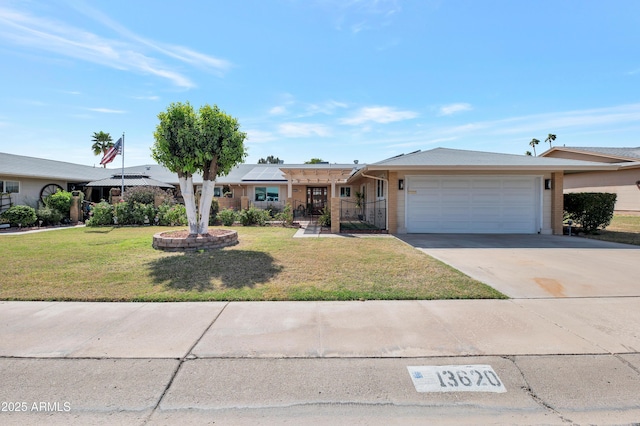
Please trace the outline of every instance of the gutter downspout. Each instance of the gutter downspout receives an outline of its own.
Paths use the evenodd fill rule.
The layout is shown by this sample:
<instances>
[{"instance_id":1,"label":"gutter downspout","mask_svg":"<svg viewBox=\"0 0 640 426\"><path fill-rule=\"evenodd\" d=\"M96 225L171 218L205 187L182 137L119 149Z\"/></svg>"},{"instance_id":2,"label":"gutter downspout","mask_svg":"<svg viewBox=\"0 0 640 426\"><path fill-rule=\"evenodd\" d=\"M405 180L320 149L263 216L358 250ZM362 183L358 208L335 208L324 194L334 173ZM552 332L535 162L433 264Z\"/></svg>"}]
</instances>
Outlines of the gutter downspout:
<instances>
[{"instance_id":1,"label":"gutter downspout","mask_svg":"<svg viewBox=\"0 0 640 426\"><path fill-rule=\"evenodd\" d=\"M384 182L388 184L386 186L387 188L387 197L389 193L389 183L388 179L374 176L367 175L364 172L360 175L366 178L370 178L375 180L379 180ZM389 215L388 202L388 198L387 200L387 208L384 210L386 211L385 218L385 223L386 221L385 227L388 232L389 224Z\"/></svg>"}]
</instances>

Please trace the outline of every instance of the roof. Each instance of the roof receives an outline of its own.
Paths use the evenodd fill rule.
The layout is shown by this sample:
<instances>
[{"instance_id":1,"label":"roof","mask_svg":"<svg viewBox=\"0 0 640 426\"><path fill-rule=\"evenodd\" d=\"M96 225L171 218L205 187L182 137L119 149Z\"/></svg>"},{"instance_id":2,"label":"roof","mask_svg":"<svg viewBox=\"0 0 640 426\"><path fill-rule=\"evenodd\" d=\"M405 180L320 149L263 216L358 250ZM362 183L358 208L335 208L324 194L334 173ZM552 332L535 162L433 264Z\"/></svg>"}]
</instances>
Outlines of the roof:
<instances>
[{"instance_id":1,"label":"roof","mask_svg":"<svg viewBox=\"0 0 640 426\"><path fill-rule=\"evenodd\" d=\"M148 186L164 188L173 188L173 185L150 178L148 175L134 174L114 174L112 177L90 182L85 186L98 187L117 187L123 184L128 187L135 186Z\"/></svg>"},{"instance_id":2,"label":"roof","mask_svg":"<svg viewBox=\"0 0 640 426\"><path fill-rule=\"evenodd\" d=\"M25 156L4 153L0 153L0 175L49 179L58 179L73 182L90 182L90 186L121 186L121 178L114 179L113 175L121 170L89 166ZM228 184L286 182L287 179L283 170L347 170L351 171L353 164L331 164L327 163L313 164L298 164L286 165L281 164L240 164L236 166L225 176L218 176L216 180L217 184ZM158 164L149 164L145 165L124 167L125 176L134 175L144 176L155 181L154 186L179 185L179 180L177 174ZM192 181L196 184L202 184L202 175L195 174Z\"/></svg>"},{"instance_id":3,"label":"roof","mask_svg":"<svg viewBox=\"0 0 640 426\"><path fill-rule=\"evenodd\" d=\"M165 167L157 164L150 164L146 165L124 167L125 174L139 174L148 176L156 180L177 186L179 183L178 175ZM202 175L193 175L193 183L202 184ZM111 174L113 174L115 170L111 170Z\"/></svg>"},{"instance_id":4,"label":"roof","mask_svg":"<svg viewBox=\"0 0 640 426\"><path fill-rule=\"evenodd\" d=\"M11 154L0 152L0 175L7 176L15 176L35 178L56 179L74 182L84 182L92 180L106 178L112 174L113 170L64 162Z\"/></svg>"},{"instance_id":5,"label":"roof","mask_svg":"<svg viewBox=\"0 0 640 426\"><path fill-rule=\"evenodd\" d=\"M605 170L617 169L618 165L556 158L549 158L510 154L438 148L426 151L417 151L392 157L365 167L362 171L371 170L404 169L439 170L502 170L525 171L566 171Z\"/></svg>"},{"instance_id":6,"label":"roof","mask_svg":"<svg viewBox=\"0 0 640 426\"><path fill-rule=\"evenodd\" d=\"M562 151L597 155L617 159L629 161L640 161L640 147L632 148L634 147L568 147L564 146L562 147L554 147L540 155L546 156L555 151Z\"/></svg>"},{"instance_id":7,"label":"roof","mask_svg":"<svg viewBox=\"0 0 640 426\"><path fill-rule=\"evenodd\" d=\"M564 159L450 149L438 148L430 150L399 155L370 165L320 163L314 164L240 164L235 167L225 176L217 176L216 183L220 185L274 183L285 183L289 175L295 182L343 181L362 174L368 170L473 170L558 171L571 172L595 170L617 170L621 164L610 164ZM113 178L114 170L10 154L0 153L0 174L7 176L17 176L65 180L71 182L91 182L91 186L121 186L121 179ZM178 176L163 166L152 164L124 168L125 175L134 175L143 176L156 182L153 186L179 185ZM202 175L193 175L193 181L196 185L202 183ZM632 147L626 150L640 150Z\"/></svg>"}]
</instances>

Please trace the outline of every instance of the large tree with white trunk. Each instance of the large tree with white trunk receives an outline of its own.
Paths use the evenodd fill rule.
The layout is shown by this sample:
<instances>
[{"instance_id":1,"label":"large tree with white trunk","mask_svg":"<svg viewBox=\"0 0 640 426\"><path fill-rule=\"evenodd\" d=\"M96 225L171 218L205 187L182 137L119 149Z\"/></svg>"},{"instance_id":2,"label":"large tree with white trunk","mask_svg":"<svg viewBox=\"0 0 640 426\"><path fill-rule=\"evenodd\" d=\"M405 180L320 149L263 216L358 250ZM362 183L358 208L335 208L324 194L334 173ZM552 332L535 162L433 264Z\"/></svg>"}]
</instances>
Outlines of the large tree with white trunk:
<instances>
[{"instance_id":1,"label":"large tree with white trunk","mask_svg":"<svg viewBox=\"0 0 640 426\"><path fill-rule=\"evenodd\" d=\"M177 102L170 105L167 110L158 114L159 122L154 133L155 142L152 148L152 157L159 163L178 175L180 187L185 204L190 235L207 234L211 204L213 197L216 177L228 174L234 166L242 162L246 155L244 144L246 134L239 130L240 125L237 120L214 106L204 105L196 113L190 104ZM193 174L201 173L203 177L203 186L199 206L197 210L193 185Z\"/></svg>"}]
</instances>

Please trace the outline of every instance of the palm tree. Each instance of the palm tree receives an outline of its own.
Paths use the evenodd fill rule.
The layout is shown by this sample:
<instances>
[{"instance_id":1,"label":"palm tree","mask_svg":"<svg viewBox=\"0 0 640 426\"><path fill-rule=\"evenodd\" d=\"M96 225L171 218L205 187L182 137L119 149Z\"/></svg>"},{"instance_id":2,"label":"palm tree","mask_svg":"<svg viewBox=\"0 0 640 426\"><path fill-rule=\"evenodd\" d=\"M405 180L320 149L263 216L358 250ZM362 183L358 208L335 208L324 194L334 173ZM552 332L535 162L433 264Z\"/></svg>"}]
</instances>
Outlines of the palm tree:
<instances>
[{"instance_id":1,"label":"palm tree","mask_svg":"<svg viewBox=\"0 0 640 426\"><path fill-rule=\"evenodd\" d=\"M109 133L101 132L94 132L92 138L93 143L92 148L94 155L98 156L99 154L104 156L109 149L114 146L112 139ZM102 166L106 168L106 164Z\"/></svg>"},{"instance_id":2,"label":"palm tree","mask_svg":"<svg viewBox=\"0 0 640 426\"><path fill-rule=\"evenodd\" d=\"M550 145L550 150L552 147L552 142L555 141L557 135L549 133L547 139L546 137L545 142L548 142Z\"/></svg>"},{"instance_id":3,"label":"palm tree","mask_svg":"<svg viewBox=\"0 0 640 426\"><path fill-rule=\"evenodd\" d=\"M537 156L535 146L541 142L537 139L533 138L529 144L533 149L533 152L534 156Z\"/></svg>"}]
</instances>

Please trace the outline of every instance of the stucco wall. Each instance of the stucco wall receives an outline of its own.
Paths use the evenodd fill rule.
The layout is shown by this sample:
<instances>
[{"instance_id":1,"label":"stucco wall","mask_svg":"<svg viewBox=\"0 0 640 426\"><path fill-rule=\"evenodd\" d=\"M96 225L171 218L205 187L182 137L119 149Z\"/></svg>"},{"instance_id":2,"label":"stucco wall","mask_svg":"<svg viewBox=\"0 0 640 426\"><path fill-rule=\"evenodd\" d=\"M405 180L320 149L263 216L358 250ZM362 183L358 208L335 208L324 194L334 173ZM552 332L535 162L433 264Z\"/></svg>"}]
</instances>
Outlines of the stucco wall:
<instances>
[{"instance_id":1,"label":"stucco wall","mask_svg":"<svg viewBox=\"0 0 640 426\"><path fill-rule=\"evenodd\" d=\"M0 180L7 181L18 181L20 184L20 192L11 194L12 201L14 205L27 205L38 209L38 205L40 193L43 187L49 184L56 184L61 186L65 191L67 188L67 182L59 180L24 178L6 177L0 176Z\"/></svg>"},{"instance_id":2,"label":"stucco wall","mask_svg":"<svg viewBox=\"0 0 640 426\"><path fill-rule=\"evenodd\" d=\"M640 168L636 168L609 172L591 172L565 175L564 180L564 192L607 192L617 194L617 199L615 207L615 211L620 212L640 212L640 189L635 182L640 181Z\"/></svg>"}]
</instances>

